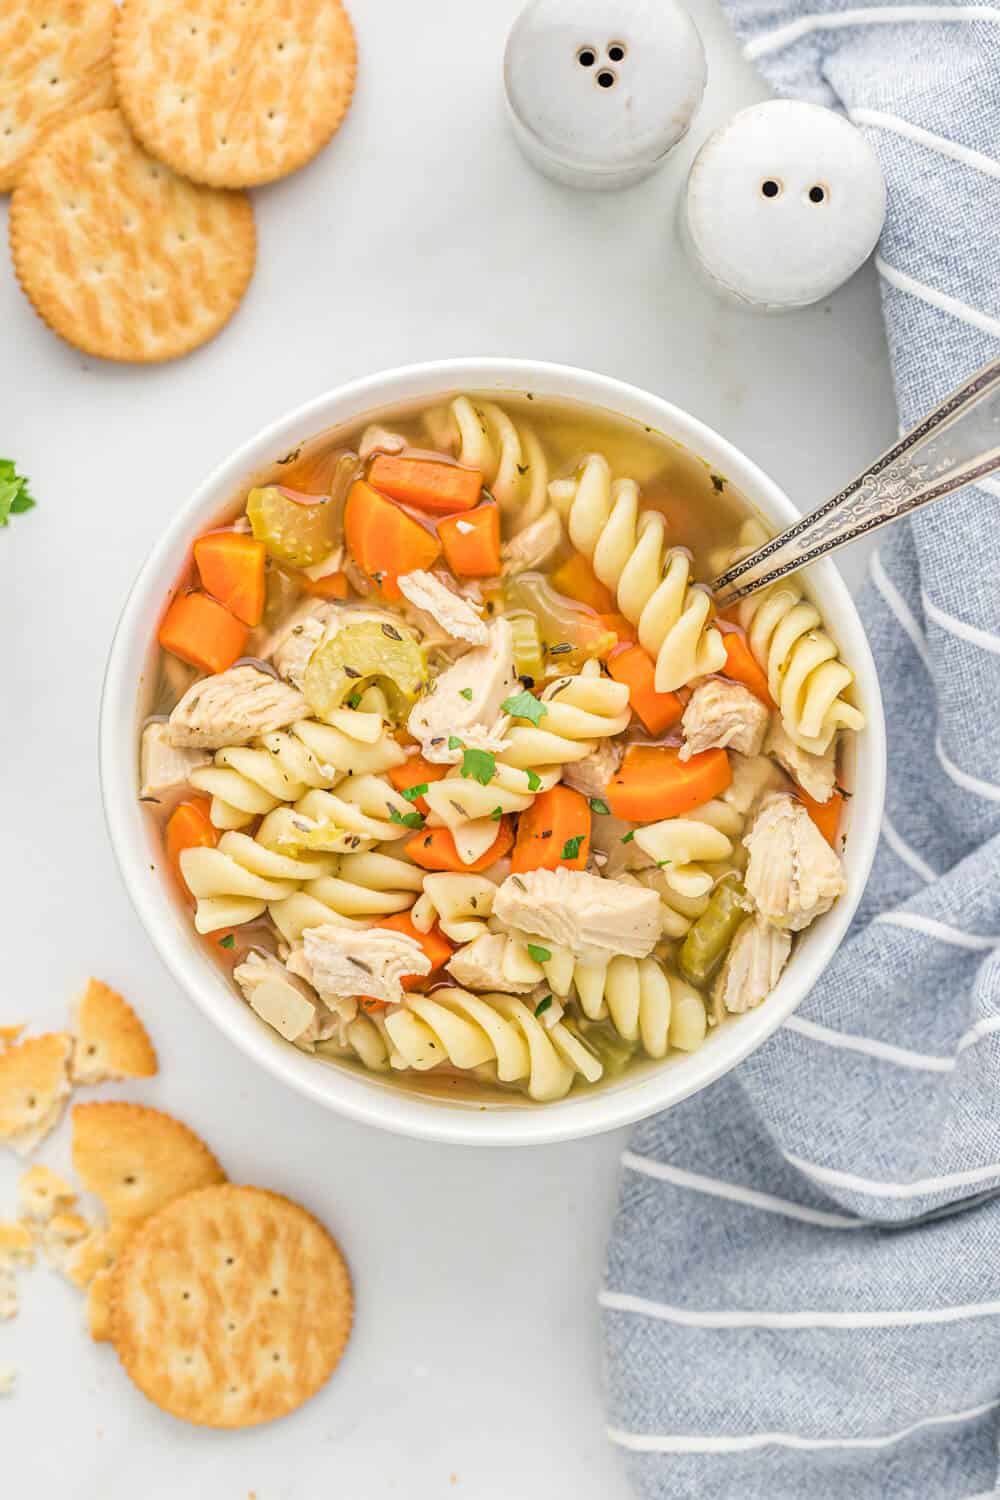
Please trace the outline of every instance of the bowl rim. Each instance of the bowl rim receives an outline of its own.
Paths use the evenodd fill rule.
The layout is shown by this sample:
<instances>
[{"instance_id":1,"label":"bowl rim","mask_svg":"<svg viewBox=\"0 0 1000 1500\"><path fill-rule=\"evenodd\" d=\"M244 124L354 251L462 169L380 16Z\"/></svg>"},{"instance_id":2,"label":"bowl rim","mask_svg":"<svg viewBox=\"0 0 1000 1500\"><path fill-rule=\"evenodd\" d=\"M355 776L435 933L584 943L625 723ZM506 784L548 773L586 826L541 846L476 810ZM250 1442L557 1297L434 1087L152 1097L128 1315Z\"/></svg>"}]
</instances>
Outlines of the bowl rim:
<instances>
[{"instance_id":1,"label":"bowl rim","mask_svg":"<svg viewBox=\"0 0 1000 1500\"><path fill-rule=\"evenodd\" d=\"M156 623L201 524L217 515L245 478L300 441L387 407L467 390L479 393L536 393L602 408L656 428L720 470L769 518L785 525L799 516L787 494L745 454L712 428L660 396L597 372L547 361L481 356L400 365L333 387L265 425L214 467L180 507L149 552L125 600L111 643L101 696L99 727L100 787L108 833L127 894L149 939L180 988L244 1053L296 1091L349 1118L414 1138L471 1146L547 1144L616 1129L671 1106L713 1082L756 1050L796 1009L837 950L861 897L878 841L885 787L885 727L877 674L860 618L845 584L831 561L824 559L809 569L810 587L850 662L868 724L856 738L856 784L845 869L849 888L794 956L770 998L693 1053L663 1064L644 1065L626 1080L548 1104L479 1105L418 1095L356 1070L323 1064L276 1036L235 999L227 980L195 938L189 923L182 929L166 882L151 856L148 825L137 798L138 694Z\"/></svg>"}]
</instances>

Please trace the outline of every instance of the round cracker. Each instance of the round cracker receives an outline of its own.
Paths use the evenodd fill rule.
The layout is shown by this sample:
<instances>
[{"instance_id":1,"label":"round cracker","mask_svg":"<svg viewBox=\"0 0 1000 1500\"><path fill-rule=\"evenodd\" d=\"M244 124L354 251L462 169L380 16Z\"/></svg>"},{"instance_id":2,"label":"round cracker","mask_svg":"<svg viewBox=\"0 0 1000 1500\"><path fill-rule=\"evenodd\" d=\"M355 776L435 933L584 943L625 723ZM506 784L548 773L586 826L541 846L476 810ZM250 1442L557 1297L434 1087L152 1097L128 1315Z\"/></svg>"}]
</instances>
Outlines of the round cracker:
<instances>
[{"instance_id":1,"label":"round cracker","mask_svg":"<svg viewBox=\"0 0 1000 1500\"><path fill-rule=\"evenodd\" d=\"M286 176L312 158L330 140L351 103L356 71L356 45L351 22L339 0L139 0L125 0L115 35L113 64L120 105L136 135L150 153L193 180L219 187L248 187Z\"/></svg>"},{"instance_id":2,"label":"round cracker","mask_svg":"<svg viewBox=\"0 0 1000 1500\"><path fill-rule=\"evenodd\" d=\"M352 1326L353 1302L349 1270L335 1241L311 1213L286 1198L262 1189L227 1184L199 1190L171 1203L135 1233L111 1275L111 1336L127 1373L143 1393L160 1408L194 1424L238 1429L272 1420L297 1409L325 1383L342 1357Z\"/></svg>"},{"instance_id":3,"label":"round cracker","mask_svg":"<svg viewBox=\"0 0 1000 1500\"><path fill-rule=\"evenodd\" d=\"M252 208L246 195L220 192L187 182L150 157L136 144L118 110L104 110L74 120L49 136L24 167L11 201L10 240L16 274L33 307L55 332L85 352L110 359L137 362L159 361L181 355L210 339L234 313L250 280L256 256Z\"/></svg>"},{"instance_id":4,"label":"round cracker","mask_svg":"<svg viewBox=\"0 0 1000 1500\"><path fill-rule=\"evenodd\" d=\"M0 144L0 192L12 189L28 156L48 133L77 116L113 105L112 43L117 11L112 0L0 0Z\"/></svg>"}]
</instances>

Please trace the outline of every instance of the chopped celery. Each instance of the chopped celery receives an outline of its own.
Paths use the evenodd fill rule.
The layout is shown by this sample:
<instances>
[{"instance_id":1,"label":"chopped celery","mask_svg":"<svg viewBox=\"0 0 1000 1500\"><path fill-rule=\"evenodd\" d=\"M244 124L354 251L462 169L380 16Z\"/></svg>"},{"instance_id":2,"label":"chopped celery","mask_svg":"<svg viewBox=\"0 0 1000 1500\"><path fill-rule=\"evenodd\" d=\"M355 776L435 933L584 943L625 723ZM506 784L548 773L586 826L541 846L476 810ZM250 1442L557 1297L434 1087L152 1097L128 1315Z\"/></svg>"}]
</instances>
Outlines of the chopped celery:
<instances>
[{"instance_id":1,"label":"chopped celery","mask_svg":"<svg viewBox=\"0 0 1000 1500\"><path fill-rule=\"evenodd\" d=\"M368 619L354 624L345 624L313 652L304 675L302 686L305 697L316 714L321 717L341 707L347 698L375 683L382 688L394 717L400 717L419 695L427 676L424 654L412 632L401 623Z\"/></svg>"},{"instance_id":2,"label":"chopped celery","mask_svg":"<svg viewBox=\"0 0 1000 1500\"><path fill-rule=\"evenodd\" d=\"M561 671L575 672L588 658L604 656L618 640L615 631L607 628L595 612L560 595L542 574L534 572L526 572L504 580L504 599L508 613L528 611L534 619L540 638L552 665Z\"/></svg>"},{"instance_id":3,"label":"chopped celery","mask_svg":"<svg viewBox=\"0 0 1000 1500\"><path fill-rule=\"evenodd\" d=\"M612 1076L622 1073L633 1057L634 1046L623 1040L609 1023L589 1023L576 1029L569 1021L564 1021L596 1055L602 1064L607 1075Z\"/></svg>"},{"instance_id":4,"label":"chopped celery","mask_svg":"<svg viewBox=\"0 0 1000 1500\"><path fill-rule=\"evenodd\" d=\"M338 540L340 532L340 506L329 496L308 495L276 485L253 488L249 493L246 507L254 537L265 545L270 556L297 568L305 568L320 562L330 554Z\"/></svg>"},{"instance_id":5,"label":"chopped celery","mask_svg":"<svg viewBox=\"0 0 1000 1500\"><path fill-rule=\"evenodd\" d=\"M513 641L513 656L515 670L519 677L528 677L534 682L539 681L544 673L544 661L540 636L537 624L532 614L519 613L509 616Z\"/></svg>"},{"instance_id":6,"label":"chopped celery","mask_svg":"<svg viewBox=\"0 0 1000 1500\"><path fill-rule=\"evenodd\" d=\"M737 930L747 915L747 899L744 887L736 875L727 875L717 885L703 914L697 919L689 930L680 951L679 966L683 975L694 985L705 987L725 956Z\"/></svg>"}]
</instances>

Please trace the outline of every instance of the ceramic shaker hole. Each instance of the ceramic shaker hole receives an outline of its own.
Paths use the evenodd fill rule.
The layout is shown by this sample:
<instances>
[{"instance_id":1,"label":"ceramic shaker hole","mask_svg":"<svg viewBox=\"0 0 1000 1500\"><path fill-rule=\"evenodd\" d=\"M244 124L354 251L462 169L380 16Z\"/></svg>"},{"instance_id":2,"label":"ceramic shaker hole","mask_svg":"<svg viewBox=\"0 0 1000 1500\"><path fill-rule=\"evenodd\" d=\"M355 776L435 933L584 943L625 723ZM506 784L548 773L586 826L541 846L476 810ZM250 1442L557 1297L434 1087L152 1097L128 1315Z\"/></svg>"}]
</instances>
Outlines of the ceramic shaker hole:
<instances>
[{"instance_id":1,"label":"ceramic shaker hole","mask_svg":"<svg viewBox=\"0 0 1000 1500\"><path fill-rule=\"evenodd\" d=\"M705 142L691 167L681 213L681 231L693 263L719 295L760 310L782 310L806 306L831 294L861 267L876 245L885 218L885 186L878 158L863 134L839 114L817 105L774 99L738 112Z\"/></svg>"},{"instance_id":2,"label":"ceramic shaker hole","mask_svg":"<svg viewBox=\"0 0 1000 1500\"><path fill-rule=\"evenodd\" d=\"M504 81L511 125L523 153L541 172L565 184L591 188L616 188L632 184L656 169L688 129L704 93L706 66L702 42L681 0L530 0L509 33L504 62Z\"/></svg>"}]
</instances>

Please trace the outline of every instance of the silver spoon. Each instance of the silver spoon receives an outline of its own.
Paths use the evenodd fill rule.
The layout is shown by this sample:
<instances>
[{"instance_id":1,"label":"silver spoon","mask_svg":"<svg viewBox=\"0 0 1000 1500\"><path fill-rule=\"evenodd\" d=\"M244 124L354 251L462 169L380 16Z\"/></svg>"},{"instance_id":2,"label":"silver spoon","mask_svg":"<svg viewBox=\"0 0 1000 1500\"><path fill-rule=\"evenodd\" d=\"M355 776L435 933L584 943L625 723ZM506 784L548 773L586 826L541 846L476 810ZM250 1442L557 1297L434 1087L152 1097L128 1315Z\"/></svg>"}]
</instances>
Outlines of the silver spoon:
<instances>
[{"instance_id":1,"label":"silver spoon","mask_svg":"<svg viewBox=\"0 0 1000 1500\"><path fill-rule=\"evenodd\" d=\"M710 586L719 609L725 608L877 528L894 521L1000 468L1000 359L982 368L835 496L726 570Z\"/></svg>"}]
</instances>

